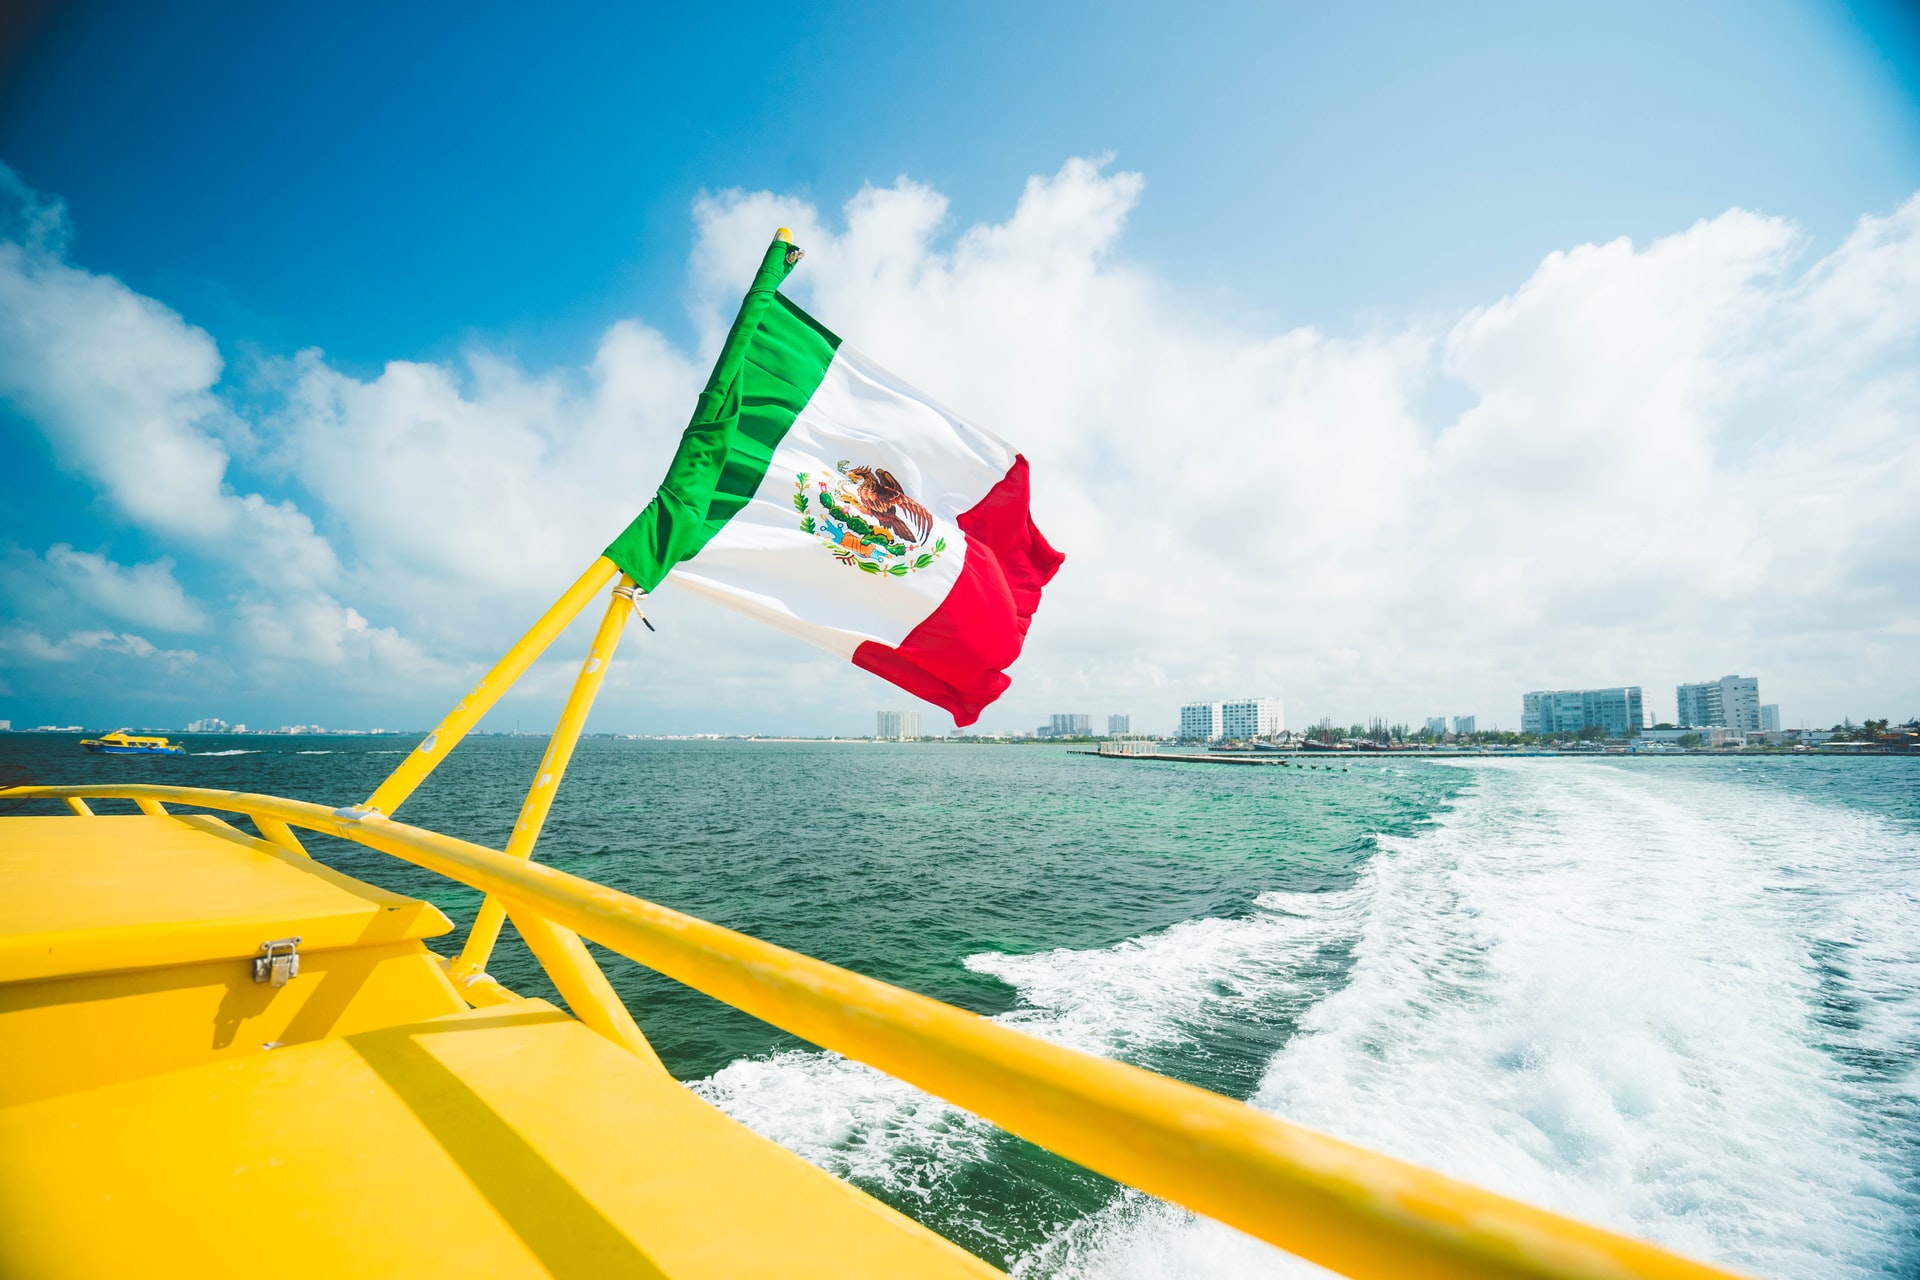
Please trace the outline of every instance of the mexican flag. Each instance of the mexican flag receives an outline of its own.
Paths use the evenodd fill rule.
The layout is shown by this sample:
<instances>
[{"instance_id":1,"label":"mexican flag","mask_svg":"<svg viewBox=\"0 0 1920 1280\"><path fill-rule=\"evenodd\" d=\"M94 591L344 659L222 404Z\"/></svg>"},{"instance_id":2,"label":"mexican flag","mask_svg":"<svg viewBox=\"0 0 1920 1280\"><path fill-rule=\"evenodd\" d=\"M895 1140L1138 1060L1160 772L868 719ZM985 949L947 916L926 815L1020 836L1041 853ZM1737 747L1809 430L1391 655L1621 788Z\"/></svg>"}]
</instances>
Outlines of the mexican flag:
<instances>
[{"instance_id":1,"label":"mexican flag","mask_svg":"<svg viewBox=\"0 0 1920 1280\"><path fill-rule=\"evenodd\" d=\"M671 573L676 584L811 642L951 712L959 725L968 725L1011 683L1003 670L1017 658L1042 590L1063 561L1030 520L1027 462L1003 441L967 422L860 355L777 291L801 255L782 235L768 248L657 495L604 553L649 592Z\"/></svg>"}]
</instances>

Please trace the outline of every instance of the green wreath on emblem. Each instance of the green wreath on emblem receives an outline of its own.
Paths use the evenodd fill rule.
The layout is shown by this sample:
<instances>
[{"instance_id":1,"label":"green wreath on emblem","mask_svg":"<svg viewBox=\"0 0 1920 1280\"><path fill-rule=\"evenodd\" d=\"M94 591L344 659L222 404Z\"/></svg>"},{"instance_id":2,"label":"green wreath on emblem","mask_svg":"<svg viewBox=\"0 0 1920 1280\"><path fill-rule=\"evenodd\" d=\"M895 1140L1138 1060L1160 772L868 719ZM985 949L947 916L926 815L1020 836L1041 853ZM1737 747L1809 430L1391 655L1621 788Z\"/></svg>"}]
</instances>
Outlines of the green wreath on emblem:
<instances>
[{"instance_id":1,"label":"green wreath on emblem","mask_svg":"<svg viewBox=\"0 0 1920 1280\"><path fill-rule=\"evenodd\" d=\"M819 539L837 560L868 574L902 577L932 565L947 549L945 537L935 538L930 551L917 549L924 545L901 542L837 501L827 482L818 482L815 492L809 493L810 473L802 472L796 475L796 488L792 500L802 531ZM835 524L854 536L855 546L847 546L843 537L832 536ZM813 510L817 502L822 517L817 520Z\"/></svg>"}]
</instances>

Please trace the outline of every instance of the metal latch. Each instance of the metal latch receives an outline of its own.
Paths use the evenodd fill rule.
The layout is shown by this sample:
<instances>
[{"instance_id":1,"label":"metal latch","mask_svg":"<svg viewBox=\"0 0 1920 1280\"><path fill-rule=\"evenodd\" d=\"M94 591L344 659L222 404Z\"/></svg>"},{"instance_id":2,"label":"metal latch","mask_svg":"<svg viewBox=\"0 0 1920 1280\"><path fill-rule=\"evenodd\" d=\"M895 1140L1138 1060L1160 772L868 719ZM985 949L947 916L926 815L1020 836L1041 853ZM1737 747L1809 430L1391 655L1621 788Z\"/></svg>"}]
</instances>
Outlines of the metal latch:
<instances>
[{"instance_id":1,"label":"metal latch","mask_svg":"<svg viewBox=\"0 0 1920 1280\"><path fill-rule=\"evenodd\" d=\"M300 959L296 949L301 940L298 936L265 942L261 945L264 954L253 959L253 982L258 983L269 983L276 988L285 986L290 979L299 975Z\"/></svg>"}]
</instances>

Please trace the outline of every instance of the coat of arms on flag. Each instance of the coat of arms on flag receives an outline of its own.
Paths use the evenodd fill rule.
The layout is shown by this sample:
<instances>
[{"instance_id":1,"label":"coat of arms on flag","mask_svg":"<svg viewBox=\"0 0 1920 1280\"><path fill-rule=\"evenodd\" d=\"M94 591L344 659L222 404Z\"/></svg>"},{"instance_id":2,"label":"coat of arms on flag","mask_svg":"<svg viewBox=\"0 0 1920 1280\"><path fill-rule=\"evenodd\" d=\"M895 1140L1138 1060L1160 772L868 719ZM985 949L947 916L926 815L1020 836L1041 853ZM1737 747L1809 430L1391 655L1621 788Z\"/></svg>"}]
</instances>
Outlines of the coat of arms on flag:
<instances>
[{"instance_id":1,"label":"coat of arms on flag","mask_svg":"<svg viewBox=\"0 0 1920 1280\"><path fill-rule=\"evenodd\" d=\"M864 467L850 468L844 460L838 465L839 483L801 473L796 478L795 508L800 512L800 526L805 532L816 535L840 563L866 572L900 577L930 566L947 550L945 536L935 536L933 516L921 505L907 496L887 470Z\"/></svg>"},{"instance_id":2,"label":"coat of arms on flag","mask_svg":"<svg viewBox=\"0 0 1920 1280\"><path fill-rule=\"evenodd\" d=\"M769 246L657 495L605 552L643 591L671 575L677 584L808 640L951 712L960 726L970 724L1010 683L1003 669L1017 658L1041 592L1063 561L1030 520L1027 462L1008 446L861 356L777 290L800 257L782 234Z\"/></svg>"}]
</instances>

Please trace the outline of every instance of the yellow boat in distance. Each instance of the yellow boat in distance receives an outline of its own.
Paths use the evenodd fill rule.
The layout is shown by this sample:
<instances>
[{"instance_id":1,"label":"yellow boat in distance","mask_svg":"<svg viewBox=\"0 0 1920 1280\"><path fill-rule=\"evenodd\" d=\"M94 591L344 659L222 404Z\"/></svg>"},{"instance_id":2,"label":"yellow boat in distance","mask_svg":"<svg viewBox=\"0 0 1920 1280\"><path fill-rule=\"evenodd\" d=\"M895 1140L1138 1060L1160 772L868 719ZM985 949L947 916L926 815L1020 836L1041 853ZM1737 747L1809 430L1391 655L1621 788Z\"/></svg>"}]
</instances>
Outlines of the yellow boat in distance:
<instances>
[{"instance_id":1,"label":"yellow boat in distance","mask_svg":"<svg viewBox=\"0 0 1920 1280\"><path fill-rule=\"evenodd\" d=\"M100 739L85 739L79 744L90 752L98 754L158 754L181 755L187 754L184 745L172 743L163 736L151 736L135 735L123 729L102 735Z\"/></svg>"},{"instance_id":2,"label":"yellow boat in distance","mask_svg":"<svg viewBox=\"0 0 1920 1280\"><path fill-rule=\"evenodd\" d=\"M160 1276L985 1277L1003 1273L919 1224L735 1122L672 1078L584 944L587 939L805 1039L905 1080L1080 1164L1352 1277L1711 1277L1728 1273L1298 1126L1224 1096L1070 1048L531 861L531 854L638 593L603 556L365 801L336 808L264 795L148 784L11 787L0 798L62 802L69 812L0 820L0 1276ZM504 851L403 824L392 815L578 613L604 597L605 610ZM437 907L347 877L310 857L297 830L341 838L427 869L486 896L457 958L424 945L453 928ZM569 1008L517 995L486 973L492 946L510 918ZM138 812L97 812L109 800Z\"/></svg>"}]
</instances>

